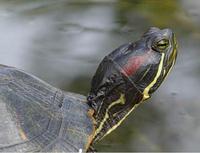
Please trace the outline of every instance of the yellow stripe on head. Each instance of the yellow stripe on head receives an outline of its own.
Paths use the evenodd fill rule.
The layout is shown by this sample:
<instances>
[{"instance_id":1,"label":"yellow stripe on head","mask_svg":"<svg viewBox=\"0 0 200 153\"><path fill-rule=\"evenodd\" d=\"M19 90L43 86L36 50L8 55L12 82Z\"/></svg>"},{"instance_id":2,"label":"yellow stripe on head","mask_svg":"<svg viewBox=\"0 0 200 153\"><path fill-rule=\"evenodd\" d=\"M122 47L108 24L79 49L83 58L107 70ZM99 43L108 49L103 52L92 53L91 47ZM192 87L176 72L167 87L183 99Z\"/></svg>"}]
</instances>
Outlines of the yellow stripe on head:
<instances>
[{"instance_id":1,"label":"yellow stripe on head","mask_svg":"<svg viewBox=\"0 0 200 153\"><path fill-rule=\"evenodd\" d=\"M165 54L163 53L162 53L160 62L159 64L157 73L153 81L144 89L143 93L143 97L142 101L149 98L150 97L149 94L149 90L155 85L157 81L160 76L163 69L164 58ZM101 139L110 133L118 127L131 112L137 107L140 103L137 104L133 106L135 107L132 107L128 113L116 124L105 133L105 134ZM174 60L173 63L169 71L170 71L173 66L175 62Z\"/></svg>"},{"instance_id":2,"label":"yellow stripe on head","mask_svg":"<svg viewBox=\"0 0 200 153\"><path fill-rule=\"evenodd\" d=\"M171 66L165 77L166 78L168 76L172 69L175 63L176 59L176 57L175 57L177 54L177 49L176 47L173 51L173 61Z\"/></svg>"},{"instance_id":3,"label":"yellow stripe on head","mask_svg":"<svg viewBox=\"0 0 200 153\"><path fill-rule=\"evenodd\" d=\"M159 64L157 73L155 77L151 83L144 89L143 94L143 100L145 100L149 98L150 97L149 92L151 88L155 85L159 77L160 76L163 69L163 65L164 59L165 54L163 53L161 53L161 59Z\"/></svg>"},{"instance_id":4,"label":"yellow stripe on head","mask_svg":"<svg viewBox=\"0 0 200 153\"><path fill-rule=\"evenodd\" d=\"M118 104L125 104L125 99L124 94L121 94L120 98L117 100L113 102L109 105L107 109L104 117L98 128L96 129L94 137L98 135L101 131L102 130L104 125L106 121L109 117L109 114L108 113L110 109L114 106ZM153 81L144 89L143 94L144 95L142 101L150 97L149 95L149 91L156 83L159 77L160 76L163 69L163 65L164 59L165 54L163 53L162 52L160 63L158 67L158 70L156 75ZM101 139L110 133L118 127L131 112L140 104L138 103L139 104L135 104L122 119L107 131L103 136L103 137L99 138Z\"/></svg>"}]
</instances>

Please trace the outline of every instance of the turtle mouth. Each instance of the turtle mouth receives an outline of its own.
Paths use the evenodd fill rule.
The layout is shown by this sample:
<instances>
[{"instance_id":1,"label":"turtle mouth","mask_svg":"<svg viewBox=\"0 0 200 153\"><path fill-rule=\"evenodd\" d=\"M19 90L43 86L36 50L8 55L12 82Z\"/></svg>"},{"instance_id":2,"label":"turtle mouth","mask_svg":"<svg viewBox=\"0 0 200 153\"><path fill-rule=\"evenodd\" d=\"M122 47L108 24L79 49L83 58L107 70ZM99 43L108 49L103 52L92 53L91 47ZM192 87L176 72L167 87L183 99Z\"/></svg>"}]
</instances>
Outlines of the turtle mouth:
<instances>
[{"instance_id":1,"label":"turtle mouth","mask_svg":"<svg viewBox=\"0 0 200 153\"><path fill-rule=\"evenodd\" d=\"M166 75L170 72L172 68L176 61L177 55L177 51L178 47L175 35L173 34L172 33L171 40L172 40L171 45L172 45L170 50L168 51L168 55L166 57L166 63L164 67L165 72L167 72Z\"/></svg>"},{"instance_id":2,"label":"turtle mouth","mask_svg":"<svg viewBox=\"0 0 200 153\"><path fill-rule=\"evenodd\" d=\"M169 65L170 65L175 62L177 55L177 49L178 47L176 39L175 34L172 34L172 43L173 47L172 45L172 50L168 58Z\"/></svg>"}]
</instances>

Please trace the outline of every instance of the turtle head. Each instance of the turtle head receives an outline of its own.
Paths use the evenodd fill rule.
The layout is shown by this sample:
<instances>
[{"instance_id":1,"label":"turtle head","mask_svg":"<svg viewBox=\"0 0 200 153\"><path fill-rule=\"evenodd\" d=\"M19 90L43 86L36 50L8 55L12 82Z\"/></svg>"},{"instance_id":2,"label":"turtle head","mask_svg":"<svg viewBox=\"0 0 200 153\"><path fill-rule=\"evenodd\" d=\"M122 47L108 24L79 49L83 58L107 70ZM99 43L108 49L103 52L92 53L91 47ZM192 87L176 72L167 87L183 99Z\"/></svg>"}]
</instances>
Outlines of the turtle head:
<instances>
[{"instance_id":1,"label":"turtle head","mask_svg":"<svg viewBox=\"0 0 200 153\"><path fill-rule=\"evenodd\" d=\"M165 74L170 73L169 72L170 70L174 64L176 60L177 54L177 43L175 35L172 31L171 29L166 29L160 30L159 28L153 27L149 29L143 36L144 41L148 42L148 50L156 51L157 52L164 55L163 68L164 72L165 70ZM163 75L165 76L167 75Z\"/></svg>"},{"instance_id":2,"label":"turtle head","mask_svg":"<svg viewBox=\"0 0 200 153\"><path fill-rule=\"evenodd\" d=\"M121 66L124 71L124 74L128 76L134 83L137 88L144 94L144 99L148 99L149 98L151 93L152 93L158 88L165 78L169 73L175 63L177 55L177 43L175 35L172 31L171 29L160 29L155 27L151 27L147 32L143 34L142 38L134 44L135 48L133 52L126 58L127 62L122 62L123 64Z\"/></svg>"},{"instance_id":3,"label":"turtle head","mask_svg":"<svg viewBox=\"0 0 200 153\"><path fill-rule=\"evenodd\" d=\"M175 62L177 54L177 45L175 36L170 29L161 29L153 27L148 30L139 40L133 43L129 43L121 46L112 52L107 56L103 60L100 64L92 80L91 89L88 98L88 103L94 110L94 117L97 123L93 142L94 141L97 141L105 136L115 129L129 114L132 110L142 102L149 98L154 91L158 88L172 68Z\"/></svg>"}]
</instances>

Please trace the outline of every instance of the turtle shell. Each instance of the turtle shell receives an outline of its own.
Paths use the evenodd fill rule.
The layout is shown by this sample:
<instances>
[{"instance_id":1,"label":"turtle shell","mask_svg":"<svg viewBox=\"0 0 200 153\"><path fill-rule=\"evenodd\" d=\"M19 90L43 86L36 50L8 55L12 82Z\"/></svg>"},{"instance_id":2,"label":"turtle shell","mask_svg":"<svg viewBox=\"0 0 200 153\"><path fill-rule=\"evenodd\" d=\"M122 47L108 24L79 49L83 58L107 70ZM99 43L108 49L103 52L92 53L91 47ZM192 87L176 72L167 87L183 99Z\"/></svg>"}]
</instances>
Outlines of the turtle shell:
<instances>
[{"instance_id":1,"label":"turtle shell","mask_svg":"<svg viewBox=\"0 0 200 153\"><path fill-rule=\"evenodd\" d=\"M90 109L86 102L86 98L84 96L76 94L64 92L48 84L34 76L12 67L0 65L0 141L0 151L8 152L12 151L17 152L39 152L49 152L53 151L60 152L73 152L81 150L85 151L88 149L94 129L92 118L89 113Z\"/></svg>"}]
</instances>

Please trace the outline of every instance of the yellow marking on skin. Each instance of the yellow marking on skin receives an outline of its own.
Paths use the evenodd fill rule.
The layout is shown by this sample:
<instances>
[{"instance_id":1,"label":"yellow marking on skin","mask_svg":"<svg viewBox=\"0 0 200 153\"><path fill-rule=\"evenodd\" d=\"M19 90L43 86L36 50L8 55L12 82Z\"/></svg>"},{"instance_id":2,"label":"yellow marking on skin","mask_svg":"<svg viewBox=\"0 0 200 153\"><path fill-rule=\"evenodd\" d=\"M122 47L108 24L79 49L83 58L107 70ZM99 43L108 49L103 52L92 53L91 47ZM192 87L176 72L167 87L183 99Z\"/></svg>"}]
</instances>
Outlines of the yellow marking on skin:
<instances>
[{"instance_id":1,"label":"yellow marking on skin","mask_svg":"<svg viewBox=\"0 0 200 153\"><path fill-rule=\"evenodd\" d=\"M172 69L175 63L175 56L172 64L170 68L165 77L166 78L168 76ZM176 52L176 49L173 51Z\"/></svg>"},{"instance_id":2,"label":"yellow marking on skin","mask_svg":"<svg viewBox=\"0 0 200 153\"><path fill-rule=\"evenodd\" d=\"M162 53L161 59L158 69L158 71L154 79L149 85L149 86L146 87L143 93L144 93L144 97L142 101L146 99L145 95L146 96L149 98L149 94L148 93L149 91L157 81L157 80L161 74L164 60L164 53ZM119 126L132 111L141 103L139 103L137 104L132 108L131 109L120 121L107 131L103 137L101 139L105 137L105 136L109 134ZM175 63L175 60L174 60L172 65L169 70L167 74L168 75L172 68ZM165 72L166 74L166 69Z\"/></svg>"},{"instance_id":3,"label":"yellow marking on skin","mask_svg":"<svg viewBox=\"0 0 200 153\"><path fill-rule=\"evenodd\" d=\"M162 53L160 62L157 73L153 81L144 89L143 93L144 97L143 95L143 100L148 99L150 97L149 92L150 89L154 86L158 79L161 74L163 66L164 59L164 55L166 54Z\"/></svg>"},{"instance_id":4,"label":"yellow marking on skin","mask_svg":"<svg viewBox=\"0 0 200 153\"><path fill-rule=\"evenodd\" d=\"M148 68L143 75L138 82L140 82L142 79L143 81L143 79L147 74L149 71L151 67L152 66L148 67Z\"/></svg>"},{"instance_id":5,"label":"yellow marking on skin","mask_svg":"<svg viewBox=\"0 0 200 153\"><path fill-rule=\"evenodd\" d=\"M175 63L176 59L177 51L177 47L176 49L177 45L178 44L175 44L176 46L173 51L173 57L172 55L173 60L172 64L166 75L164 79L168 76L172 69ZM165 69L164 71L166 71ZM165 76L165 73L164 74Z\"/></svg>"},{"instance_id":6,"label":"yellow marking on skin","mask_svg":"<svg viewBox=\"0 0 200 153\"><path fill-rule=\"evenodd\" d=\"M165 68L163 74L165 77L166 71L166 69Z\"/></svg>"},{"instance_id":7,"label":"yellow marking on skin","mask_svg":"<svg viewBox=\"0 0 200 153\"><path fill-rule=\"evenodd\" d=\"M27 140L27 137L22 129L19 129L19 134L22 139L23 140Z\"/></svg>"},{"instance_id":8,"label":"yellow marking on skin","mask_svg":"<svg viewBox=\"0 0 200 153\"><path fill-rule=\"evenodd\" d=\"M106 132L104 136L101 138L100 139L100 140L105 137L105 136L109 134L119 126L131 112L141 103L137 103L139 104L135 104L134 107L132 107L130 111L116 124Z\"/></svg>"},{"instance_id":9,"label":"yellow marking on skin","mask_svg":"<svg viewBox=\"0 0 200 153\"><path fill-rule=\"evenodd\" d=\"M148 98L149 98L149 94L148 93L149 91L157 81L157 80L161 74L163 66L164 58L164 53L162 53L161 58L160 65L159 63L158 71L153 81L145 88L144 93L143 91L144 96L142 100L143 101ZM105 136L109 134L119 126L132 111L141 103L137 103L139 104L135 104L134 107L132 107L130 111L116 124L106 132L104 136L101 138L100 139L100 140L105 137ZM171 70L175 62L174 60L173 63L173 64L169 71ZM169 75L169 72L168 73Z\"/></svg>"},{"instance_id":10,"label":"yellow marking on skin","mask_svg":"<svg viewBox=\"0 0 200 153\"><path fill-rule=\"evenodd\" d=\"M119 104L123 104L121 105L125 104L125 99L124 94L121 94L119 99L113 102L109 105L107 109L104 117L98 128L96 129L94 137L99 133L100 133L101 129L102 129L104 124L109 117L109 114L108 113L110 109L111 108L115 105Z\"/></svg>"},{"instance_id":11,"label":"yellow marking on skin","mask_svg":"<svg viewBox=\"0 0 200 153\"><path fill-rule=\"evenodd\" d=\"M157 81L160 76L163 69L164 59L165 54L163 52L161 55L161 59L159 64L157 73L153 81L144 89L143 94L143 98L139 103L134 105L122 119L106 132L100 139L100 140L117 128L125 119L141 102L149 98L150 97L149 94L149 90L155 85ZM125 95L121 94L120 98L116 101L112 103L109 105L107 111L106 109L106 113L99 127L95 132L94 138L98 133L100 133L102 129L104 124L109 117L109 114L108 113L110 108L117 104L124 104L125 102L124 96ZM166 75L167 76L171 70L174 64L175 64L175 60L174 60L171 67L170 68ZM166 70L164 70L164 75L166 72ZM176 52L176 49L173 51Z\"/></svg>"}]
</instances>

